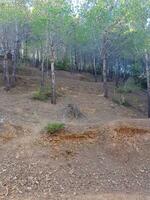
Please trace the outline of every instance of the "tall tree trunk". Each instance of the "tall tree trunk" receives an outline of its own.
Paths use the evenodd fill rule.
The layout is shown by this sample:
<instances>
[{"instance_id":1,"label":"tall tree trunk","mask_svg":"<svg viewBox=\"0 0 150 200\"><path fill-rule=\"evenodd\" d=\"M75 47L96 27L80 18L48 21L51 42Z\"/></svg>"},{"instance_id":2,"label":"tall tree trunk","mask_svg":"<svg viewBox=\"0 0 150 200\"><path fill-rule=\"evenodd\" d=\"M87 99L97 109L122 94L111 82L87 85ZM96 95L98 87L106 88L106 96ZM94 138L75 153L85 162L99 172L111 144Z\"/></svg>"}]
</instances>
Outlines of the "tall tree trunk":
<instances>
[{"instance_id":1,"label":"tall tree trunk","mask_svg":"<svg viewBox=\"0 0 150 200\"><path fill-rule=\"evenodd\" d=\"M5 57L4 55L3 64L3 80L5 84L6 78L6 68L7 62Z\"/></svg>"},{"instance_id":2,"label":"tall tree trunk","mask_svg":"<svg viewBox=\"0 0 150 200\"><path fill-rule=\"evenodd\" d=\"M23 58L26 63L28 56L28 43L27 36L25 40L24 54Z\"/></svg>"},{"instance_id":3,"label":"tall tree trunk","mask_svg":"<svg viewBox=\"0 0 150 200\"><path fill-rule=\"evenodd\" d=\"M147 87L148 101L148 118L150 118L150 73L149 58L147 51L145 54L146 68L147 82Z\"/></svg>"},{"instance_id":4,"label":"tall tree trunk","mask_svg":"<svg viewBox=\"0 0 150 200\"><path fill-rule=\"evenodd\" d=\"M74 68L74 61L72 53L72 49L70 49L70 66L71 64L70 70L71 74L73 74Z\"/></svg>"},{"instance_id":5,"label":"tall tree trunk","mask_svg":"<svg viewBox=\"0 0 150 200\"><path fill-rule=\"evenodd\" d=\"M115 75L115 86L118 87L119 85L120 71L120 66L118 60L116 60L116 67L115 72L116 70Z\"/></svg>"},{"instance_id":6,"label":"tall tree trunk","mask_svg":"<svg viewBox=\"0 0 150 200\"><path fill-rule=\"evenodd\" d=\"M78 71L79 71L79 69L78 66L79 68L78 63L78 59L77 50L75 46L75 70Z\"/></svg>"},{"instance_id":7,"label":"tall tree trunk","mask_svg":"<svg viewBox=\"0 0 150 200\"><path fill-rule=\"evenodd\" d=\"M43 90L45 83L44 84L45 79L44 78L44 58L42 59L41 68L41 90Z\"/></svg>"},{"instance_id":8,"label":"tall tree trunk","mask_svg":"<svg viewBox=\"0 0 150 200\"><path fill-rule=\"evenodd\" d=\"M11 86L14 87L15 86L16 78L16 70L18 62L19 57L20 59L20 54L19 49L20 47L18 34L19 32L18 27L18 23L16 19L15 26L15 35L16 33L15 44L14 52L13 55L14 53L13 58L14 58L13 61L13 69L11 81Z\"/></svg>"},{"instance_id":9,"label":"tall tree trunk","mask_svg":"<svg viewBox=\"0 0 150 200\"><path fill-rule=\"evenodd\" d=\"M51 46L51 87L52 91L51 102L52 104L56 104L56 86L55 73L55 69L54 65L55 61L55 51L53 46Z\"/></svg>"},{"instance_id":10,"label":"tall tree trunk","mask_svg":"<svg viewBox=\"0 0 150 200\"><path fill-rule=\"evenodd\" d=\"M4 58L3 65L4 73L5 73L4 77L5 83L5 87L7 91L10 89L10 83L9 70L8 62L7 57L7 53Z\"/></svg>"},{"instance_id":11,"label":"tall tree trunk","mask_svg":"<svg viewBox=\"0 0 150 200\"><path fill-rule=\"evenodd\" d=\"M108 96L108 92L107 79L107 71L106 60L106 56L104 53L103 58L103 85L104 93L104 97L107 98Z\"/></svg>"},{"instance_id":12,"label":"tall tree trunk","mask_svg":"<svg viewBox=\"0 0 150 200\"><path fill-rule=\"evenodd\" d=\"M49 76L49 61L47 56L46 61L46 67L47 75L47 79Z\"/></svg>"},{"instance_id":13,"label":"tall tree trunk","mask_svg":"<svg viewBox=\"0 0 150 200\"><path fill-rule=\"evenodd\" d=\"M12 61L13 65L13 68L11 80L11 87L14 87L15 86L16 78L16 74L17 62L17 58L16 53L14 53Z\"/></svg>"},{"instance_id":14,"label":"tall tree trunk","mask_svg":"<svg viewBox=\"0 0 150 200\"><path fill-rule=\"evenodd\" d=\"M94 72L95 82L97 82L97 76L96 63L96 59L94 54L93 59L93 68Z\"/></svg>"},{"instance_id":15,"label":"tall tree trunk","mask_svg":"<svg viewBox=\"0 0 150 200\"><path fill-rule=\"evenodd\" d=\"M51 83L52 93L51 102L52 104L56 104L56 88L55 75L54 61L51 61Z\"/></svg>"},{"instance_id":16,"label":"tall tree trunk","mask_svg":"<svg viewBox=\"0 0 150 200\"><path fill-rule=\"evenodd\" d=\"M103 69L103 73L102 71L103 77L103 83L104 97L107 98L108 96L108 92L107 77L107 67L106 62L107 48L107 32L105 32L103 36L102 46L101 50L101 54Z\"/></svg>"}]
</instances>

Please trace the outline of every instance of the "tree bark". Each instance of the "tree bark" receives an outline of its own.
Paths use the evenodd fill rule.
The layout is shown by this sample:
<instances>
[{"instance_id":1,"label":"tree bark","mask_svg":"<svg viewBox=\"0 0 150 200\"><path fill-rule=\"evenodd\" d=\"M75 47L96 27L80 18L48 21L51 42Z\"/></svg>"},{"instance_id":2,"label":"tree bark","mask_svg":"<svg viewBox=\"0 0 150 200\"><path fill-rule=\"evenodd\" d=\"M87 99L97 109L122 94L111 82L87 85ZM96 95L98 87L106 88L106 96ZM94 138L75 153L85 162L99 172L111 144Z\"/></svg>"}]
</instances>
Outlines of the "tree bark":
<instances>
[{"instance_id":1,"label":"tree bark","mask_svg":"<svg viewBox=\"0 0 150 200\"><path fill-rule=\"evenodd\" d=\"M6 78L6 64L7 66L6 60L4 55L3 62L3 80L5 84Z\"/></svg>"},{"instance_id":2,"label":"tree bark","mask_svg":"<svg viewBox=\"0 0 150 200\"><path fill-rule=\"evenodd\" d=\"M12 61L13 63L13 68L11 80L11 87L14 87L15 86L16 78L16 74L17 62L17 58L16 53L14 53Z\"/></svg>"},{"instance_id":3,"label":"tree bark","mask_svg":"<svg viewBox=\"0 0 150 200\"><path fill-rule=\"evenodd\" d=\"M51 102L52 104L56 104L56 88L55 75L54 61L51 61L51 83L52 93Z\"/></svg>"},{"instance_id":4,"label":"tree bark","mask_svg":"<svg viewBox=\"0 0 150 200\"><path fill-rule=\"evenodd\" d=\"M41 89L43 89L45 84L44 83L45 79L44 78L44 58L42 59L41 68Z\"/></svg>"},{"instance_id":5,"label":"tree bark","mask_svg":"<svg viewBox=\"0 0 150 200\"><path fill-rule=\"evenodd\" d=\"M52 104L56 104L56 87L55 72L55 65L54 67L55 59L55 52L54 47L55 46L51 45L51 88L52 92L51 101Z\"/></svg>"},{"instance_id":6,"label":"tree bark","mask_svg":"<svg viewBox=\"0 0 150 200\"><path fill-rule=\"evenodd\" d=\"M15 41L15 46L13 54L13 70L11 80L11 86L14 87L15 86L16 78L16 70L18 62L19 57L20 59L20 55L19 48L20 50L19 38L18 34L19 32L18 27L18 23L16 19L15 26L15 32L16 36Z\"/></svg>"},{"instance_id":7,"label":"tree bark","mask_svg":"<svg viewBox=\"0 0 150 200\"><path fill-rule=\"evenodd\" d=\"M47 75L47 79L49 76L49 61L47 56L46 61L46 67Z\"/></svg>"},{"instance_id":8,"label":"tree bark","mask_svg":"<svg viewBox=\"0 0 150 200\"><path fill-rule=\"evenodd\" d=\"M147 88L148 102L148 118L150 118L150 73L149 58L147 51L145 54L146 68L147 83Z\"/></svg>"},{"instance_id":9,"label":"tree bark","mask_svg":"<svg viewBox=\"0 0 150 200\"><path fill-rule=\"evenodd\" d=\"M120 72L120 68L118 60L116 60L116 66L115 79L115 86L118 87L119 85Z\"/></svg>"},{"instance_id":10,"label":"tree bark","mask_svg":"<svg viewBox=\"0 0 150 200\"><path fill-rule=\"evenodd\" d=\"M106 60L106 56L104 53L103 58L103 83L104 93L104 97L107 98L108 96L108 92L107 79L107 71Z\"/></svg>"},{"instance_id":11,"label":"tree bark","mask_svg":"<svg viewBox=\"0 0 150 200\"><path fill-rule=\"evenodd\" d=\"M101 52L102 64L103 62L102 66L103 64L103 73L102 71L103 77L103 83L104 97L107 98L108 98L108 92L107 77L107 67L106 62L107 48L107 32L105 32L103 36L103 39Z\"/></svg>"},{"instance_id":12,"label":"tree bark","mask_svg":"<svg viewBox=\"0 0 150 200\"><path fill-rule=\"evenodd\" d=\"M4 73L5 73L4 77L5 83L5 87L7 91L10 89L10 84L9 71L8 66L7 53L4 57L3 65Z\"/></svg>"},{"instance_id":13,"label":"tree bark","mask_svg":"<svg viewBox=\"0 0 150 200\"><path fill-rule=\"evenodd\" d=\"M95 82L97 82L97 76L96 63L96 59L94 54L93 59L93 66L94 74Z\"/></svg>"}]
</instances>

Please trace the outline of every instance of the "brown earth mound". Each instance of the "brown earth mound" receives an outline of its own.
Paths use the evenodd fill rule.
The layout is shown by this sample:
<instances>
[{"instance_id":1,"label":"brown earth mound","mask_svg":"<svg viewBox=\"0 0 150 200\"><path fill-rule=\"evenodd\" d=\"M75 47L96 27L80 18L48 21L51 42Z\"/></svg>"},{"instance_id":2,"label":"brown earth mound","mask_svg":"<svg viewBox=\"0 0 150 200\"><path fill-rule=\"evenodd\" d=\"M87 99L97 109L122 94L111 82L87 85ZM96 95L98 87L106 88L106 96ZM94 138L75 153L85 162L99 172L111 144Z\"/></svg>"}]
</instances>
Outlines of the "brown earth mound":
<instances>
[{"instance_id":1,"label":"brown earth mound","mask_svg":"<svg viewBox=\"0 0 150 200\"><path fill-rule=\"evenodd\" d=\"M119 120L109 123L108 127L109 131L110 132L116 136L116 137L119 136L136 136L137 134L140 135L146 134L150 134L150 120L146 120L142 119L143 120L137 119L131 119L133 120L129 119L131 120Z\"/></svg>"},{"instance_id":2,"label":"brown earth mound","mask_svg":"<svg viewBox=\"0 0 150 200\"><path fill-rule=\"evenodd\" d=\"M54 135L43 134L41 138L42 141L46 144L52 143L53 144L57 144L69 142L76 143L88 142L92 142L96 141L96 140L98 137L98 133L96 129L94 130L95 129L87 131L86 131L82 133L72 133L65 130L61 131L62 132L57 133Z\"/></svg>"},{"instance_id":3,"label":"brown earth mound","mask_svg":"<svg viewBox=\"0 0 150 200\"><path fill-rule=\"evenodd\" d=\"M145 129L138 128L134 127L123 126L121 127L115 128L114 130L118 135L133 136L136 134L142 134L150 132L149 131Z\"/></svg>"},{"instance_id":4,"label":"brown earth mound","mask_svg":"<svg viewBox=\"0 0 150 200\"><path fill-rule=\"evenodd\" d=\"M146 151L144 152L149 152L150 148L150 125L149 120L141 120L137 119L135 120L122 120L116 121L109 123L105 129L105 147L109 153L110 155L119 157L123 156L122 157L123 160L125 156L126 157L128 161L129 154L130 156L134 153L134 157L139 156L141 152ZM148 153L144 154L147 155L147 154Z\"/></svg>"}]
</instances>

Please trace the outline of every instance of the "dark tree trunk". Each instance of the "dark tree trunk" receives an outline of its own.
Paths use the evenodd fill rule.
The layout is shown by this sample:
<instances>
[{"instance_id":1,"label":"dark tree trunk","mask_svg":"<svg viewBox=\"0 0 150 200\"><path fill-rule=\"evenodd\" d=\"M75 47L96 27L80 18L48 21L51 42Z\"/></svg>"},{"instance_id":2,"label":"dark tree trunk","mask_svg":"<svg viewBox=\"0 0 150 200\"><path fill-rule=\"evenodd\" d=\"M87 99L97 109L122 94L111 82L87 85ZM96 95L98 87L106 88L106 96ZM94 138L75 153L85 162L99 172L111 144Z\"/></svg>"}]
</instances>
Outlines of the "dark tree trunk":
<instances>
[{"instance_id":1,"label":"dark tree trunk","mask_svg":"<svg viewBox=\"0 0 150 200\"><path fill-rule=\"evenodd\" d=\"M3 80L5 83L6 79L6 70L7 60L6 62L5 58L4 56L3 63Z\"/></svg>"},{"instance_id":2,"label":"dark tree trunk","mask_svg":"<svg viewBox=\"0 0 150 200\"><path fill-rule=\"evenodd\" d=\"M104 97L107 98L108 96L108 91L107 78L107 71L106 60L106 56L104 53L103 58L103 83L104 93Z\"/></svg>"},{"instance_id":3,"label":"dark tree trunk","mask_svg":"<svg viewBox=\"0 0 150 200\"><path fill-rule=\"evenodd\" d=\"M24 60L27 61L28 55L28 40L26 38L25 43L25 49Z\"/></svg>"},{"instance_id":4,"label":"dark tree trunk","mask_svg":"<svg viewBox=\"0 0 150 200\"><path fill-rule=\"evenodd\" d=\"M41 89L43 89L45 84L44 83L45 79L44 78L44 58L42 59L41 68Z\"/></svg>"},{"instance_id":5,"label":"dark tree trunk","mask_svg":"<svg viewBox=\"0 0 150 200\"><path fill-rule=\"evenodd\" d=\"M146 68L147 82L147 87L148 101L148 118L150 118L150 73L149 58L148 54L146 51L145 58L146 64Z\"/></svg>"},{"instance_id":6,"label":"dark tree trunk","mask_svg":"<svg viewBox=\"0 0 150 200\"><path fill-rule=\"evenodd\" d=\"M95 82L97 82L97 76L96 63L96 59L94 54L93 59L93 68L94 72Z\"/></svg>"},{"instance_id":7,"label":"dark tree trunk","mask_svg":"<svg viewBox=\"0 0 150 200\"><path fill-rule=\"evenodd\" d=\"M7 53L4 58L3 67L5 75L4 76L5 83L5 87L7 91L10 89L10 83L9 70L8 62L7 57Z\"/></svg>"},{"instance_id":8,"label":"dark tree trunk","mask_svg":"<svg viewBox=\"0 0 150 200\"><path fill-rule=\"evenodd\" d=\"M14 87L16 82L16 75L17 61L17 57L16 53L14 53L12 62L13 64L13 68L11 80L11 87Z\"/></svg>"},{"instance_id":9,"label":"dark tree trunk","mask_svg":"<svg viewBox=\"0 0 150 200\"><path fill-rule=\"evenodd\" d=\"M115 72L116 70L115 75L115 86L118 87L119 86L120 72L120 66L118 60L116 60L116 68Z\"/></svg>"},{"instance_id":10,"label":"dark tree trunk","mask_svg":"<svg viewBox=\"0 0 150 200\"><path fill-rule=\"evenodd\" d=\"M47 79L49 76L49 61L47 56L46 61L46 67L47 75Z\"/></svg>"},{"instance_id":11,"label":"dark tree trunk","mask_svg":"<svg viewBox=\"0 0 150 200\"><path fill-rule=\"evenodd\" d=\"M78 70L78 65L77 52L77 51L75 47L75 68L77 72Z\"/></svg>"}]
</instances>

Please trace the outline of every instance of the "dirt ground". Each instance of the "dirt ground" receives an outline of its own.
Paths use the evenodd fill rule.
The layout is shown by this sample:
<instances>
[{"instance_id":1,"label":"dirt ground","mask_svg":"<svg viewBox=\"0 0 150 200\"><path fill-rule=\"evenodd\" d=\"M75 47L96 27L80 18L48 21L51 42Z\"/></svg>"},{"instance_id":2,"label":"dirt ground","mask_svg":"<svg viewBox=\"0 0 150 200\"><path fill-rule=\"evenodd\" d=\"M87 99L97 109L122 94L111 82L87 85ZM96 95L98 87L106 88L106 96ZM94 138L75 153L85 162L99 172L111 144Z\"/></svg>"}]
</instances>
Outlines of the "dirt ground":
<instances>
[{"instance_id":1,"label":"dirt ground","mask_svg":"<svg viewBox=\"0 0 150 200\"><path fill-rule=\"evenodd\" d=\"M99 83L95 83L90 75L81 74L72 74L68 72L57 71L57 84L58 90L61 95L57 101L57 105L51 105L50 100L43 102L36 101L32 99L33 93L37 90L40 81L39 72L33 70L28 74L19 74L17 87L8 92L5 91L1 84L0 93L0 199L17 200L126 200L150 200L150 120L146 120L146 114L138 110L117 105L111 101L111 99L106 100L102 94L102 85ZM65 130L55 136L48 136L42 133L44 127L50 122L62 122L66 124ZM72 119L68 118L64 115L63 110L69 104L75 104L78 106L85 117L81 119Z\"/></svg>"}]
</instances>

